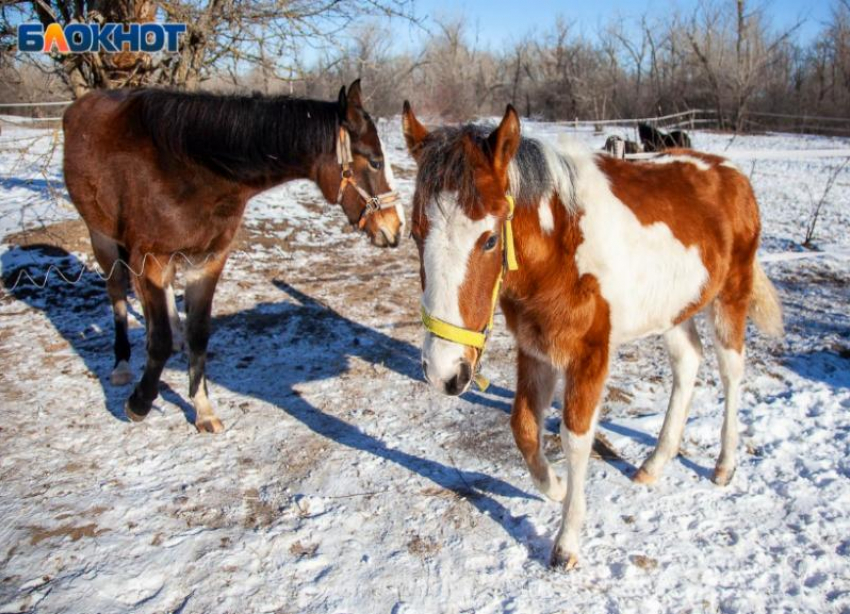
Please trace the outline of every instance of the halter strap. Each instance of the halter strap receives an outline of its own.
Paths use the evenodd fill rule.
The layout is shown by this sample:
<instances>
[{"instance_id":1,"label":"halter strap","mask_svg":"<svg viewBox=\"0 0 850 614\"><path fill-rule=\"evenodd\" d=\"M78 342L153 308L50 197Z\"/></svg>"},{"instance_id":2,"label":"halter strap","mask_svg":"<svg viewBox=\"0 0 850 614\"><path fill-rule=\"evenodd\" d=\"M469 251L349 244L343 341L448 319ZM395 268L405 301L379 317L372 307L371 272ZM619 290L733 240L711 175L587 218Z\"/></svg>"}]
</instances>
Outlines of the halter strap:
<instances>
[{"instance_id":1,"label":"halter strap","mask_svg":"<svg viewBox=\"0 0 850 614\"><path fill-rule=\"evenodd\" d=\"M512 227L512 221L514 216L515 204L512 195L506 195L509 209L502 228L502 267L493 289L488 323L482 331L477 331L457 326L435 317L428 312L423 304L421 308L421 317L423 325L428 332L445 340L476 349L477 353L474 381L483 393L489 385L489 380L477 372L493 325L496 307L504 277L507 271L514 271L518 270Z\"/></svg>"},{"instance_id":2,"label":"halter strap","mask_svg":"<svg viewBox=\"0 0 850 614\"><path fill-rule=\"evenodd\" d=\"M364 203L364 207L357 224L360 229L364 227L369 216L381 210L396 206L400 198L397 192L392 190L375 196L371 195L358 185L351 168L353 157L348 130L340 125L336 150L337 160L341 168L341 181L337 198L337 204L341 204L344 193L347 187L352 187Z\"/></svg>"}]
</instances>

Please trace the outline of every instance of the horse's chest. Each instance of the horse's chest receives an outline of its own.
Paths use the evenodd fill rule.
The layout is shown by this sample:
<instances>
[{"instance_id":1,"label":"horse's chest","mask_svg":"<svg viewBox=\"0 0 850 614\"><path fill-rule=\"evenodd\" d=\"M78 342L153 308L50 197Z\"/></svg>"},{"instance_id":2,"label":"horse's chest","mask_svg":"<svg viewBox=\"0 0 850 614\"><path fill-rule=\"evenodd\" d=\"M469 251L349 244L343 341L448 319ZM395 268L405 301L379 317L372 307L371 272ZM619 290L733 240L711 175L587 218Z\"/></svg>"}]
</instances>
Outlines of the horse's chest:
<instances>
[{"instance_id":1,"label":"horse's chest","mask_svg":"<svg viewBox=\"0 0 850 614\"><path fill-rule=\"evenodd\" d=\"M541 309L541 305L531 305L518 301L507 299L502 304L508 327L513 334L520 349L526 353L548 363L562 367L566 365L570 356L574 354L583 332L588 328L585 317L581 317L582 322L573 316L577 311L567 314L560 310Z\"/></svg>"}]
</instances>

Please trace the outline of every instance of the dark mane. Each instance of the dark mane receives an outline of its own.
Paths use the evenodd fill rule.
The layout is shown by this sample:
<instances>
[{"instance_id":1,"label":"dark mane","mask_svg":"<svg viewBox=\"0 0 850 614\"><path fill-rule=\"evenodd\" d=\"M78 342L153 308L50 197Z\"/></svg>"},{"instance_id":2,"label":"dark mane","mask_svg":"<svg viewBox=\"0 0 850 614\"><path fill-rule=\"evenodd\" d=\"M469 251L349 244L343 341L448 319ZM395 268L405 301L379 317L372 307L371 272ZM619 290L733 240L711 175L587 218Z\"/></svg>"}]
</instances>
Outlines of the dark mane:
<instances>
[{"instance_id":1,"label":"dark mane","mask_svg":"<svg viewBox=\"0 0 850 614\"><path fill-rule=\"evenodd\" d=\"M472 166L466 158L462 139L468 137L486 153L490 150L487 138L494 128L490 125L470 125L455 127L442 127L431 132L423 145L420 159L417 188L417 196L423 206L444 191L459 191L460 202L469 203L473 209L479 206L480 197L475 186ZM518 205L529 204L537 205L541 198L552 195L564 184L563 177L569 177L569 194L560 194L564 202L572 202L575 171L567 159L554 151L547 152L541 142L531 138L523 137L509 171L512 193ZM562 177L557 177L552 173L558 173Z\"/></svg>"},{"instance_id":2,"label":"dark mane","mask_svg":"<svg viewBox=\"0 0 850 614\"><path fill-rule=\"evenodd\" d=\"M286 97L218 95L209 93L187 93L153 89L146 89L133 93L128 102L129 108L136 112L142 131L151 137L158 150L180 159L188 159L230 179L247 183L262 181L285 167L302 164L320 154L334 152L336 135L339 123L337 103Z\"/></svg>"},{"instance_id":3,"label":"dark mane","mask_svg":"<svg viewBox=\"0 0 850 614\"><path fill-rule=\"evenodd\" d=\"M466 158L463 141L467 136L480 147L486 148L488 131L485 127L469 124L462 126L443 127L433 130L423 142L420 156L415 197L423 207L445 191L458 191L460 203L471 203L474 208L479 202L479 196L474 182L473 167Z\"/></svg>"},{"instance_id":4,"label":"dark mane","mask_svg":"<svg viewBox=\"0 0 850 614\"><path fill-rule=\"evenodd\" d=\"M564 204L571 208L575 201L576 170L572 162L565 156L537 140L530 138L522 138L519 148L510 168L511 189L518 204L529 203L536 207L543 197L548 199L556 192Z\"/></svg>"}]
</instances>

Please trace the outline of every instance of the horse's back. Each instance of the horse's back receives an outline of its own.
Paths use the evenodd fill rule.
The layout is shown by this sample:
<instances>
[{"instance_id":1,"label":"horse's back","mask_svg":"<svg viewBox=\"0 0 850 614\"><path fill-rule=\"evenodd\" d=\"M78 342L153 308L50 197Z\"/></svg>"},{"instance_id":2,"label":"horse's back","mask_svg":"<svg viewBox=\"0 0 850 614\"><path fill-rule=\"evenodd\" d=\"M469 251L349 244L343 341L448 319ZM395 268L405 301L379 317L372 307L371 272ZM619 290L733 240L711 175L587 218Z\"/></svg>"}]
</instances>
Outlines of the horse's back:
<instances>
[{"instance_id":1,"label":"horse's back","mask_svg":"<svg viewBox=\"0 0 850 614\"><path fill-rule=\"evenodd\" d=\"M757 241L760 227L758 207L748 179L725 158L688 149L679 148L667 150L660 158L628 163L620 161L600 160L602 171L610 179L612 192L646 225L659 222L669 226L673 235L686 245L699 245L726 252L733 248L734 241L743 242Z\"/></svg>"},{"instance_id":2,"label":"horse's back","mask_svg":"<svg viewBox=\"0 0 850 614\"><path fill-rule=\"evenodd\" d=\"M619 254L619 262L608 265L619 270L616 287L608 292L618 295L621 300L614 300L611 309L623 313L618 337L622 340L659 332L699 311L728 286L730 278L752 270L760 229L758 208L748 179L723 158L686 149L676 149L665 152L665 157L646 162L632 163L600 157L599 166L608 179L614 196L631 213L637 221L632 225L621 225L623 236L608 236L607 240L621 243L621 251L610 249L611 254Z\"/></svg>"}]
</instances>

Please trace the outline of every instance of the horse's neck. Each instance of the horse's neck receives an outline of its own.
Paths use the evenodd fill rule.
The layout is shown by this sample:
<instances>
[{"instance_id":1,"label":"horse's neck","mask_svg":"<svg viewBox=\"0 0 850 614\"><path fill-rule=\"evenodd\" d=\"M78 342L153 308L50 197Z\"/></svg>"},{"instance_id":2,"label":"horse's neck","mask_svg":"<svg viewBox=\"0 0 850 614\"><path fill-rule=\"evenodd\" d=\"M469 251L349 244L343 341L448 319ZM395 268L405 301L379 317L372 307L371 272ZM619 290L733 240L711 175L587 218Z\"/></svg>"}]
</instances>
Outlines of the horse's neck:
<instances>
[{"instance_id":1,"label":"horse's neck","mask_svg":"<svg viewBox=\"0 0 850 614\"><path fill-rule=\"evenodd\" d=\"M327 146L310 152L305 152L298 158L281 157L280 162L262 185L258 186L260 192L296 180L311 180L324 192L323 180L328 173L322 171L332 166L335 173L337 168L335 148L331 149L332 153L328 153Z\"/></svg>"},{"instance_id":2,"label":"horse's neck","mask_svg":"<svg viewBox=\"0 0 850 614\"><path fill-rule=\"evenodd\" d=\"M574 281L576 267L574 256L581 239L579 225L580 217L563 203L560 195L537 202L518 203L514 223L515 248L519 255L520 264L518 274L510 274L506 279L506 289L512 290L518 295L532 297L541 292L555 291L555 285L562 285L567 289Z\"/></svg>"}]
</instances>

